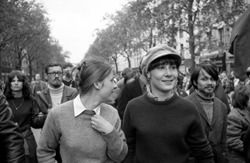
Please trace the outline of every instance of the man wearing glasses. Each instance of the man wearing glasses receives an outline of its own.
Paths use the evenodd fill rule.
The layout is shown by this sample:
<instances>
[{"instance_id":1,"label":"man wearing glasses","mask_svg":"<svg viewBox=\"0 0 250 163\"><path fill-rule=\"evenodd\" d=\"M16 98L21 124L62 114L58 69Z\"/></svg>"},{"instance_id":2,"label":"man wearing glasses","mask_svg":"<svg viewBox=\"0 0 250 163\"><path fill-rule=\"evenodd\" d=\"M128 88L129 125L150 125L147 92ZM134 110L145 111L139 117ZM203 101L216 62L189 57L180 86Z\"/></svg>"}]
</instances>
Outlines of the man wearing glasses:
<instances>
[{"instance_id":1,"label":"man wearing glasses","mask_svg":"<svg viewBox=\"0 0 250 163\"><path fill-rule=\"evenodd\" d=\"M48 87L37 94L36 100L34 104L36 109L40 111L37 112L41 112L41 114L47 115L51 109L56 106L73 99L77 96L77 90L74 88L69 87L63 84L62 80L63 76L63 69L61 64L57 63L50 63L45 67L45 71L48 81ZM56 158L58 162L59 163L61 162L59 157L59 153L57 150L57 154Z\"/></svg>"}]
</instances>

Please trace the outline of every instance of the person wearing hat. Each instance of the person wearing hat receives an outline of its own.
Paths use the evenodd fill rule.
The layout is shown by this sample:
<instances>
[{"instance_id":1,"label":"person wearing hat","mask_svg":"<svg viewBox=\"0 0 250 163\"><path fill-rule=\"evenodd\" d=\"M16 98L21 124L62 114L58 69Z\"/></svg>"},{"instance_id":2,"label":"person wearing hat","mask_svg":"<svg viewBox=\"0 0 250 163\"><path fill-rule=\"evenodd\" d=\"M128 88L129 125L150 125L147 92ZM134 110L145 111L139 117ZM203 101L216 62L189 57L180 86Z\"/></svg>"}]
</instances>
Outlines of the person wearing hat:
<instances>
[{"instance_id":1,"label":"person wearing hat","mask_svg":"<svg viewBox=\"0 0 250 163\"><path fill-rule=\"evenodd\" d=\"M162 162L181 163L195 161L195 160L190 160L191 153L195 158L197 162L213 163L214 161L211 147L202 128L200 116L194 104L178 96L173 90L176 85L178 74L178 69L181 64L182 58L175 50L163 44L149 49L147 56L145 67L142 73L149 84L149 91L141 96L134 99L129 102L124 113L123 124L123 130L127 139L128 149L128 154L123 162L126 163L132 163L147 162L149 163Z\"/></svg>"},{"instance_id":2,"label":"person wearing hat","mask_svg":"<svg viewBox=\"0 0 250 163\"><path fill-rule=\"evenodd\" d=\"M121 93L120 97L118 101L118 105L117 109L121 120L123 120L123 117L125 109L129 101L137 97L142 95L142 94L147 92L146 86L147 82L147 81L143 75L140 75L140 77L135 79L135 80L125 85L124 86ZM142 74L142 71L145 66L146 55L141 59L139 69L140 74Z\"/></svg>"}]
</instances>

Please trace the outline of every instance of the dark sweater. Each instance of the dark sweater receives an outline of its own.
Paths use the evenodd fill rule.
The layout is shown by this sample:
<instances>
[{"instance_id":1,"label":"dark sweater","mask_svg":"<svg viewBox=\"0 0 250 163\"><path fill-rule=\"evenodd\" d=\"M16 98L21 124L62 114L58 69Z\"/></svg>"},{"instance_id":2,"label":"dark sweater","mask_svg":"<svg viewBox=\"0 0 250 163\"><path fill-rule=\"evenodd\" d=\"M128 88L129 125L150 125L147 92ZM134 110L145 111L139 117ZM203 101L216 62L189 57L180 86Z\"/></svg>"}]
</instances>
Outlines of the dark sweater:
<instances>
[{"instance_id":1,"label":"dark sweater","mask_svg":"<svg viewBox=\"0 0 250 163\"><path fill-rule=\"evenodd\" d=\"M200 117L194 105L190 102L177 96L176 94L170 99L166 101L156 101L145 94L134 99L129 102L125 112L124 118L123 129L126 137L129 150L127 156L124 161L125 163L129 163L133 162L133 157L135 163L163 163L167 162L172 163L183 163L187 162L191 152L198 162L213 163L213 156L211 148L202 129Z\"/></svg>"}]
</instances>

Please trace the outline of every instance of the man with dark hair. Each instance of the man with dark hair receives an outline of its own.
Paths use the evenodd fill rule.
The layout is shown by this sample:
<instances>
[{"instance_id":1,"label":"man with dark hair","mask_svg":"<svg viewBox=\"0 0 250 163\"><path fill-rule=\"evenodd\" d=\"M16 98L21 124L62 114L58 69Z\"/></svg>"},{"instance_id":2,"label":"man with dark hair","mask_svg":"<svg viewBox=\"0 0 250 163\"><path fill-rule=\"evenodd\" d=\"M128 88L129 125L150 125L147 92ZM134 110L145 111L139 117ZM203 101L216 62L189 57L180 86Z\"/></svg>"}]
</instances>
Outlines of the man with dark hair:
<instances>
[{"instance_id":1,"label":"man with dark hair","mask_svg":"<svg viewBox=\"0 0 250 163\"><path fill-rule=\"evenodd\" d=\"M52 63L48 64L45 68L45 72L47 76L48 80L48 87L37 95L36 100L35 106L44 114L48 114L49 111L54 107L70 100L74 99L77 95L78 94L76 89L74 88L69 87L63 84L62 79L63 73L63 69L60 63ZM57 157L56 156L57 161L61 163L61 161L60 157ZM57 150L57 156L60 154Z\"/></svg>"},{"instance_id":2,"label":"man with dark hair","mask_svg":"<svg viewBox=\"0 0 250 163\"><path fill-rule=\"evenodd\" d=\"M64 65L63 70L63 78L62 83L63 81L64 85L71 87L76 88L76 86L75 82L72 77L72 71L73 65L70 63L66 63L68 64Z\"/></svg>"},{"instance_id":3,"label":"man with dark hair","mask_svg":"<svg viewBox=\"0 0 250 163\"><path fill-rule=\"evenodd\" d=\"M10 108L9 107L5 97L2 93L1 89L0 91L0 161L6 163L23 163L25 162L24 143L23 137L19 128L18 127L17 123L15 121Z\"/></svg>"},{"instance_id":4,"label":"man with dark hair","mask_svg":"<svg viewBox=\"0 0 250 163\"><path fill-rule=\"evenodd\" d=\"M205 63L197 66L191 76L191 81L192 85L195 90L191 95L185 98L195 104L202 119L202 125L208 139L212 147L214 155L215 163L224 162L227 158L227 152L228 154L227 145L227 139L226 135L227 127L227 110L226 106L220 99L216 98L214 94L214 90L219 79L218 72L213 64L209 63Z\"/></svg>"}]
</instances>

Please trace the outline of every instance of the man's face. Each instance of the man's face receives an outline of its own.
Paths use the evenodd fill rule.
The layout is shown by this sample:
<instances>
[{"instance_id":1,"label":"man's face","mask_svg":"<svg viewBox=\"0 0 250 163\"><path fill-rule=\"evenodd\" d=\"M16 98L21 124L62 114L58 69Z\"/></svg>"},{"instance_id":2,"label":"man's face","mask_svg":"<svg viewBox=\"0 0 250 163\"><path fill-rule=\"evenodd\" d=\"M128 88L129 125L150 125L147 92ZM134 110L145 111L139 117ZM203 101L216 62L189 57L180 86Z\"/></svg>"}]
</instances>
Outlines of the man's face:
<instances>
[{"instance_id":1,"label":"man's face","mask_svg":"<svg viewBox=\"0 0 250 163\"><path fill-rule=\"evenodd\" d=\"M207 97L211 96L216 86L216 82L206 71L202 69L199 73L199 76L196 84L199 92L206 97Z\"/></svg>"},{"instance_id":2,"label":"man's face","mask_svg":"<svg viewBox=\"0 0 250 163\"><path fill-rule=\"evenodd\" d=\"M40 81L41 77L40 79L40 74L36 74L35 76L35 80L38 81Z\"/></svg>"},{"instance_id":3,"label":"man's face","mask_svg":"<svg viewBox=\"0 0 250 163\"><path fill-rule=\"evenodd\" d=\"M55 66L53 67L49 67L48 72L48 82L50 85L51 86L55 88L59 88L62 84L62 73L63 75L62 68L59 66Z\"/></svg>"},{"instance_id":4,"label":"man's face","mask_svg":"<svg viewBox=\"0 0 250 163\"><path fill-rule=\"evenodd\" d=\"M64 72L65 77L70 78L71 78L71 67L67 67L63 70Z\"/></svg>"}]
</instances>

